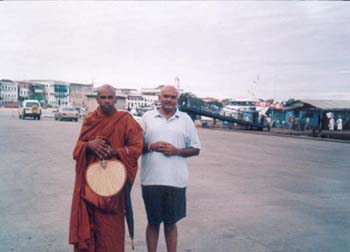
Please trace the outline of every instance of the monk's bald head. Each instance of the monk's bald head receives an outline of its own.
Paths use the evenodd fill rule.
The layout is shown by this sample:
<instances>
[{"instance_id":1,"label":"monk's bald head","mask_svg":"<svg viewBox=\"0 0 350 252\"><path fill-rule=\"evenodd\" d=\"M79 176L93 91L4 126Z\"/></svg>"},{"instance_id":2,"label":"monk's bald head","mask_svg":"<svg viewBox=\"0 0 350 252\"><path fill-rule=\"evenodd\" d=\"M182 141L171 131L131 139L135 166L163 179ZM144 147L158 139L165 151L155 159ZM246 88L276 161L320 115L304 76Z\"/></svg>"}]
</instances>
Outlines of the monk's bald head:
<instances>
[{"instance_id":1,"label":"monk's bald head","mask_svg":"<svg viewBox=\"0 0 350 252\"><path fill-rule=\"evenodd\" d=\"M114 113L116 109L115 107L116 101L117 103L116 95L114 87L113 87L109 85L104 85L98 88L97 97L97 102L103 113L108 116Z\"/></svg>"},{"instance_id":2,"label":"monk's bald head","mask_svg":"<svg viewBox=\"0 0 350 252\"><path fill-rule=\"evenodd\" d=\"M97 89L97 96L100 96L103 90L104 91L111 91L115 97L115 94L116 96L115 89L113 86L106 84L104 85L103 85Z\"/></svg>"},{"instance_id":3,"label":"monk's bald head","mask_svg":"<svg viewBox=\"0 0 350 252\"><path fill-rule=\"evenodd\" d=\"M179 96L179 92L177 88L175 86L171 85L167 85L163 87L162 87L160 91L160 95L164 94L165 93L169 93L169 92L173 94L176 94L176 98L177 97Z\"/></svg>"}]
</instances>

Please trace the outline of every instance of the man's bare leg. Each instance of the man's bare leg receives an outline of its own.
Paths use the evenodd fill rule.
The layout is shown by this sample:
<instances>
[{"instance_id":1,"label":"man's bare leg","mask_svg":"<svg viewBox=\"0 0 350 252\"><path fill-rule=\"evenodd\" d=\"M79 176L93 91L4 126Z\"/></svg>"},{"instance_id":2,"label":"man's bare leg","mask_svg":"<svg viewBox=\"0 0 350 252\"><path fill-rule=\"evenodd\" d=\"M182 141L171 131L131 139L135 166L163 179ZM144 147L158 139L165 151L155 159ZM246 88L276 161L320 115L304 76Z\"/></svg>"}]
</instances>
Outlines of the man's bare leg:
<instances>
[{"instance_id":1,"label":"man's bare leg","mask_svg":"<svg viewBox=\"0 0 350 252\"><path fill-rule=\"evenodd\" d=\"M159 229L160 225L152 224L148 224L146 230L146 236L147 246L148 252L156 252L157 248L158 239L159 235Z\"/></svg>"},{"instance_id":2,"label":"man's bare leg","mask_svg":"<svg viewBox=\"0 0 350 252\"><path fill-rule=\"evenodd\" d=\"M176 224L164 224L164 231L167 248L167 251L170 252L176 252L177 246L177 228Z\"/></svg>"}]
</instances>

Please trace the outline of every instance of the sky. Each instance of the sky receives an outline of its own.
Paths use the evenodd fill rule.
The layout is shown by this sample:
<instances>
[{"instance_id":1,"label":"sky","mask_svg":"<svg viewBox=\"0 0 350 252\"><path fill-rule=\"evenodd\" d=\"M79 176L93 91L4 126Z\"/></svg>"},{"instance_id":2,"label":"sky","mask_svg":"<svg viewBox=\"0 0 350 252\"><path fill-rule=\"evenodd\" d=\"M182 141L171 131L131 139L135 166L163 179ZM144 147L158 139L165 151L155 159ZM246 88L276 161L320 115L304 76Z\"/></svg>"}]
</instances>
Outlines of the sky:
<instances>
[{"instance_id":1,"label":"sky","mask_svg":"<svg viewBox=\"0 0 350 252\"><path fill-rule=\"evenodd\" d=\"M281 1L187 2L174 1L170 2L153 1L149 2L94 2L48 2L38 1L32 2L2 1L0 7L0 79L22 80L33 79L50 79L82 83L93 83L97 86L107 83L120 88L150 88L166 84L174 84L175 77L180 78L180 88L187 92L191 92L200 97L231 98L245 98L252 97L264 99L286 100L290 98L303 99L350 99L350 3L329 1Z\"/></svg>"}]
</instances>

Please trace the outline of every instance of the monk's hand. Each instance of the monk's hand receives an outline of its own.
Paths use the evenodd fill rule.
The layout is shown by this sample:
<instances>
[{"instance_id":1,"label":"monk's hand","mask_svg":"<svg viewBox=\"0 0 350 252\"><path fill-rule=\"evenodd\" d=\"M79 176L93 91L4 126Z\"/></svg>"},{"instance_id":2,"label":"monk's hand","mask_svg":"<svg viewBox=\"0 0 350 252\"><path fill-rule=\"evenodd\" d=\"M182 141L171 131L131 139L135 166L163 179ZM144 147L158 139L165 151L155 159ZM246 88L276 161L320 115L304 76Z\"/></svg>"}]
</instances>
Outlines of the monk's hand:
<instances>
[{"instance_id":1,"label":"monk's hand","mask_svg":"<svg viewBox=\"0 0 350 252\"><path fill-rule=\"evenodd\" d=\"M107 153L107 157L106 157L107 159L113 157L119 157L118 153L116 151L113 147L109 145L108 148Z\"/></svg>"},{"instance_id":2,"label":"monk's hand","mask_svg":"<svg viewBox=\"0 0 350 252\"><path fill-rule=\"evenodd\" d=\"M162 152L164 155L169 156L178 155L178 149L173 145L169 143L162 143L162 145L161 143L158 151Z\"/></svg>"},{"instance_id":3,"label":"monk's hand","mask_svg":"<svg viewBox=\"0 0 350 252\"><path fill-rule=\"evenodd\" d=\"M109 157L111 152L111 146L104 140L100 138L96 138L87 142L87 149L95 153L100 159L104 159Z\"/></svg>"}]
</instances>

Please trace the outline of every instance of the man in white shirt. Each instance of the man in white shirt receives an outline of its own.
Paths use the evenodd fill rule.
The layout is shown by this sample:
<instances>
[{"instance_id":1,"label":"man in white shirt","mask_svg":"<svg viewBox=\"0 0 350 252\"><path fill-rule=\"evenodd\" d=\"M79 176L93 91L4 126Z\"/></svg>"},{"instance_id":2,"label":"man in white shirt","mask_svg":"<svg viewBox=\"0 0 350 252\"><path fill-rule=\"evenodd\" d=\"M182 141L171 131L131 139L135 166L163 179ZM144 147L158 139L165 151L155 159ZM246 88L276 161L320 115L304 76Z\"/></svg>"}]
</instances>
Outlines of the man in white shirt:
<instances>
[{"instance_id":1,"label":"man in white shirt","mask_svg":"<svg viewBox=\"0 0 350 252\"><path fill-rule=\"evenodd\" d=\"M200 151L200 143L196 129L190 117L185 113L178 111L177 105L179 94L178 90L173 86L166 86L161 89L159 100L161 104L161 109L147 112L142 117L140 122L144 131L144 153L142 157L141 170L141 179L142 191L148 222L146 232L146 236L148 252L155 252L157 247L160 225L163 221L165 238L168 252L176 252L177 242L177 229L176 222L186 216L186 189L188 177L188 171L186 159L188 157L198 155Z\"/></svg>"}]
</instances>

